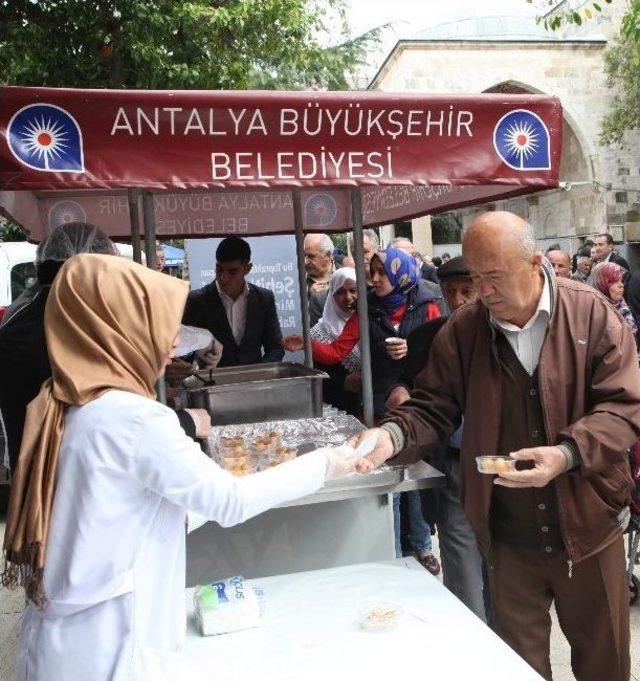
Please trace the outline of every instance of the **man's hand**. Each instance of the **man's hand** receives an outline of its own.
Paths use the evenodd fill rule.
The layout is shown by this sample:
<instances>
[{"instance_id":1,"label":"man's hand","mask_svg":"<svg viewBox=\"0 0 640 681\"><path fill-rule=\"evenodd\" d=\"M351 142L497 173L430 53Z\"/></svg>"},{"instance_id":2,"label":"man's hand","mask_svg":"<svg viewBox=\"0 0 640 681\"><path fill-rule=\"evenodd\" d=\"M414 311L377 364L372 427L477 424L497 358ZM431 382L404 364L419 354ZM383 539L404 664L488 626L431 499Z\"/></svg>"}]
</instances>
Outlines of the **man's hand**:
<instances>
[{"instance_id":1,"label":"man's hand","mask_svg":"<svg viewBox=\"0 0 640 681\"><path fill-rule=\"evenodd\" d=\"M388 409L392 409L402 404L410 399L410 394L405 386L398 385L391 391L386 401L385 405Z\"/></svg>"},{"instance_id":2,"label":"man's hand","mask_svg":"<svg viewBox=\"0 0 640 681\"><path fill-rule=\"evenodd\" d=\"M346 376L343 387L345 391L357 394L359 394L361 389L362 378L360 373L351 373Z\"/></svg>"},{"instance_id":3,"label":"man's hand","mask_svg":"<svg viewBox=\"0 0 640 681\"><path fill-rule=\"evenodd\" d=\"M391 359L398 360L402 359L406 356L408 351L408 347L406 339L401 338L397 338L393 343L386 343L386 351L388 355Z\"/></svg>"},{"instance_id":4,"label":"man's hand","mask_svg":"<svg viewBox=\"0 0 640 681\"><path fill-rule=\"evenodd\" d=\"M316 281L311 285L309 293L317 293L323 291L328 288L329 282L327 281Z\"/></svg>"},{"instance_id":5,"label":"man's hand","mask_svg":"<svg viewBox=\"0 0 640 681\"><path fill-rule=\"evenodd\" d=\"M283 346L287 351L292 352L301 351L304 347L304 340L302 336L298 335L293 335L284 337L282 342Z\"/></svg>"},{"instance_id":6,"label":"man's hand","mask_svg":"<svg viewBox=\"0 0 640 681\"><path fill-rule=\"evenodd\" d=\"M175 357L166 368L165 373L165 378L168 383L173 384L179 384L186 378L194 373L194 369L192 364L183 360Z\"/></svg>"},{"instance_id":7,"label":"man's hand","mask_svg":"<svg viewBox=\"0 0 640 681\"><path fill-rule=\"evenodd\" d=\"M377 434L377 439L375 447L371 453L357 461L356 466L356 471L365 475L381 465L387 460L393 456L393 445L390 434L385 430L380 428L363 430L346 443L355 448L367 437L373 434Z\"/></svg>"},{"instance_id":8,"label":"man's hand","mask_svg":"<svg viewBox=\"0 0 640 681\"><path fill-rule=\"evenodd\" d=\"M510 453L511 457L517 460L532 460L535 464L534 468L500 473L494 480L494 484L512 488L543 487L566 470L566 458L560 447L546 446L523 449Z\"/></svg>"}]
</instances>

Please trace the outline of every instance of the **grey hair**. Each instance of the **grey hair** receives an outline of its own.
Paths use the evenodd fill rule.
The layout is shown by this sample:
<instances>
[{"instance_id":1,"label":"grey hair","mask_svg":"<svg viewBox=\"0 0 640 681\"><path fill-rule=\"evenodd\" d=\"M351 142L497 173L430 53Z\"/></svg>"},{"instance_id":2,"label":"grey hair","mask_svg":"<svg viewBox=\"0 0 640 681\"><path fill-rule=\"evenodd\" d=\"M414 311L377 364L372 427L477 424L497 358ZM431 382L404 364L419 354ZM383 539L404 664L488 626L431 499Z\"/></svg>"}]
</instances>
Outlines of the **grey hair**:
<instances>
[{"instance_id":1,"label":"grey hair","mask_svg":"<svg viewBox=\"0 0 640 681\"><path fill-rule=\"evenodd\" d=\"M331 238L326 234L321 234L321 246L322 250L332 256L334 251L334 244Z\"/></svg>"},{"instance_id":2,"label":"grey hair","mask_svg":"<svg viewBox=\"0 0 640 681\"><path fill-rule=\"evenodd\" d=\"M305 236L308 237L315 236L320 237L320 247L322 251L327 253L332 256L334 251L334 244L331 238L327 234L314 232L310 232Z\"/></svg>"},{"instance_id":3,"label":"grey hair","mask_svg":"<svg viewBox=\"0 0 640 681\"><path fill-rule=\"evenodd\" d=\"M371 244L376 248L380 245L379 238L375 231L372 229L366 228L368 229L363 229L363 238L366 237L370 240ZM352 252L354 248L354 237L353 233L349 233L348 237L348 241L349 251Z\"/></svg>"},{"instance_id":4,"label":"grey hair","mask_svg":"<svg viewBox=\"0 0 640 681\"><path fill-rule=\"evenodd\" d=\"M409 243L413 243L411 239L405 237L399 236L401 237L396 237L391 240L388 245L390 247L394 247L399 243L404 242Z\"/></svg>"}]
</instances>

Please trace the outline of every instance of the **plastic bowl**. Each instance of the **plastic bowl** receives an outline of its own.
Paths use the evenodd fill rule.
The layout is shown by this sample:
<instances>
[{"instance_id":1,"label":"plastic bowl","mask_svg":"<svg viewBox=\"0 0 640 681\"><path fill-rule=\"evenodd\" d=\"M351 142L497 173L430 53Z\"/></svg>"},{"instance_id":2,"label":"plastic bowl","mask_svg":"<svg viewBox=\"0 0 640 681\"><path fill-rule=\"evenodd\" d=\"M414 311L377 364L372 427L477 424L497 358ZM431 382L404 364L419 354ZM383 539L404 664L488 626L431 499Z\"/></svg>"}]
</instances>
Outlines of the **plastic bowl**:
<instances>
[{"instance_id":1,"label":"plastic bowl","mask_svg":"<svg viewBox=\"0 0 640 681\"><path fill-rule=\"evenodd\" d=\"M478 456L476 459L477 466L480 473L487 474L497 474L516 471L516 460L508 456Z\"/></svg>"},{"instance_id":2,"label":"plastic bowl","mask_svg":"<svg viewBox=\"0 0 640 681\"><path fill-rule=\"evenodd\" d=\"M253 463L248 463L241 466L232 468L227 470L234 476L241 477L255 473L258 469L257 464Z\"/></svg>"},{"instance_id":3,"label":"plastic bowl","mask_svg":"<svg viewBox=\"0 0 640 681\"><path fill-rule=\"evenodd\" d=\"M297 448L292 447L278 446L274 452L263 458L261 464L262 468L267 468L279 465L280 464L295 459L297 455Z\"/></svg>"},{"instance_id":4,"label":"plastic bowl","mask_svg":"<svg viewBox=\"0 0 640 681\"><path fill-rule=\"evenodd\" d=\"M359 620L361 629L368 632L386 632L395 628L402 614L401 610L398 606L391 604L377 604L361 609Z\"/></svg>"}]
</instances>

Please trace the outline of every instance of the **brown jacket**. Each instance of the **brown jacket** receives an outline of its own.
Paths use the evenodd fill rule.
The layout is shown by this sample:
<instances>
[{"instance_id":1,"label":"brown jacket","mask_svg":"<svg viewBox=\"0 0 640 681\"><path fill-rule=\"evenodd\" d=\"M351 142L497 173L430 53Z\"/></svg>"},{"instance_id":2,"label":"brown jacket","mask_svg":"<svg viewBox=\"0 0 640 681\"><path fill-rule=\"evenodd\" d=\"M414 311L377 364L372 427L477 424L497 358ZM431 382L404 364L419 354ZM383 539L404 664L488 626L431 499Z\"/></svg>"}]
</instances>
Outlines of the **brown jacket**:
<instances>
[{"instance_id":1,"label":"brown jacket","mask_svg":"<svg viewBox=\"0 0 640 681\"><path fill-rule=\"evenodd\" d=\"M609 303L592 288L578 282L551 276L551 317L539 361L539 389L548 442L555 445L568 440L579 455L580 465L556 479L560 520L564 542L571 561L577 563L604 548L620 535L619 515L628 504L633 486L626 449L640 438L640 372L635 344L627 325ZM495 326L490 323L487 309L478 301L460 308L436 335L427 366L416 378L411 400L389 413L387 420L398 423L406 436L406 447L393 461L406 463L428 457L433 446L447 441L464 413L464 431L461 452L461 500L482 551L487 556L490 548L489 513L493 478L477 472L475 456L497 453L501 405L501 385Z\"/></svg>"}]
</instances>

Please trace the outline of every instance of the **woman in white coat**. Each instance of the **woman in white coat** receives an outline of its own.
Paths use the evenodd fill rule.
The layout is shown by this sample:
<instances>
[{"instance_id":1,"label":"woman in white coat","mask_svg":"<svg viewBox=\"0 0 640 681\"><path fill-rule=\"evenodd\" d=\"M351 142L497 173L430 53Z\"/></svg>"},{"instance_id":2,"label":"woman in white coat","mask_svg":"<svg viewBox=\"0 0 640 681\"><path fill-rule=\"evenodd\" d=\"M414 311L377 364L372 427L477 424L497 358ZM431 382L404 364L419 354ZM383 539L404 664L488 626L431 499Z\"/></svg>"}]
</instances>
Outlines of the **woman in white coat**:
<instances>
[{"instance_id":1,"label":"woman in white coat","mask_svg":"<svg viewBox=\"0 0 640 681\"><path fill-rule=\"evenodd\" d=\"M28 599L19 646L18 677L22 681L106 681L175 679L177 655L185 637L185 511L193 510L226 527L241 522L277 504L316 491L328 477L350 473L355 463L332 450L315 451L283 465L245 478L235 478L206 457L183 432L173 411L155 401L154 385L170 359L188 290L186 284L122 259L96 255L79 255L66 262L52 287L45 313L46 336L53 374L28 409L19 467L13 484L4 545L3 584L25 584Z\"/></svg>"}]
</instances>

